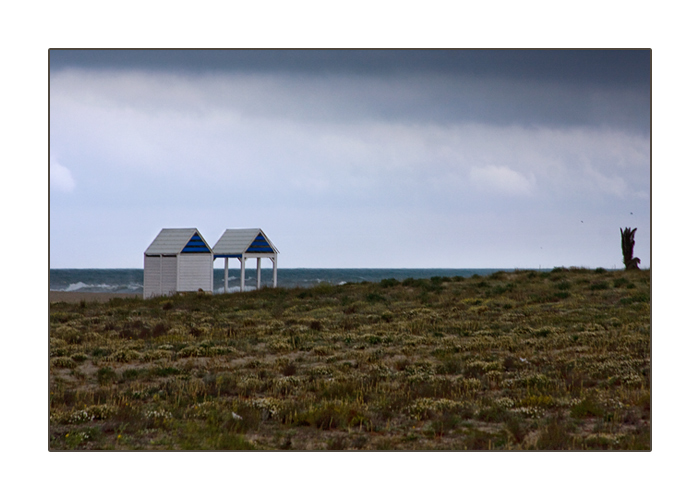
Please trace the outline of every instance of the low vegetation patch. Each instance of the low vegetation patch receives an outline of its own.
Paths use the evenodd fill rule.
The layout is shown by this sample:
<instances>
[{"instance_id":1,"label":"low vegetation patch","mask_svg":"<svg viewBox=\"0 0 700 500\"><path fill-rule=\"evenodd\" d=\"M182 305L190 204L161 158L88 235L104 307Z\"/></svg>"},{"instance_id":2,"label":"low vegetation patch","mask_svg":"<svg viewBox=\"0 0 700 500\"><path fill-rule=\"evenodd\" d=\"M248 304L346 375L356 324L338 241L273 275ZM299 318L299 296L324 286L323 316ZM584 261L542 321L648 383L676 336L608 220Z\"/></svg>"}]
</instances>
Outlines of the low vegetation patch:
<instances>
[{"instance_id":1,"label":"low vegetation patch","mask_svg":"<svg viewBox=\"0 0 700 500\"><path fill-rule=\"evenodd\" d=\"M223 295L187 294L147 300L119 300L87 304L52 303L50 313L50 448L56 450L377 450L499 449L504 450L650 450L650 283L648 270L634 272L557 268L549 272L519 271L472 278L387 279L377 283L324 284L305 290L268 289Z\"/></svg>"}]
</instances>

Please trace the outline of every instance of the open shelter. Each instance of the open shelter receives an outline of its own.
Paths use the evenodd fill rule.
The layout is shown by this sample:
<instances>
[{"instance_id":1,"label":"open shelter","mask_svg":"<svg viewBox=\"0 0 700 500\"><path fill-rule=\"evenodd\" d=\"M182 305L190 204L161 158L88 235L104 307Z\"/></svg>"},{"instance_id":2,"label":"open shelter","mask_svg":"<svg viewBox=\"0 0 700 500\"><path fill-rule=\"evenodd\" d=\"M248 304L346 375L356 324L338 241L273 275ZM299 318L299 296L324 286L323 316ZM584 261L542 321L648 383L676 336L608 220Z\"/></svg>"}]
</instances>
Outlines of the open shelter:
<instances>
[{"instance_id":1,"label":"open shelter","mask_svg":"<svg viewBox=\"0 0 700 500\"><path fill-rule=\"evenodd\" d=\"M144 298L172 294L178 292L197 291L202 290L208 292L213 292L213 257L212 250L196 228L163 228L144 253Z\"/></svg>"},{"instance_id":2,"label":"open shelter","mask_svg":"<svg viewBox=\"0 0 700 500\"><path fill-rule=\"evenodd\" d=\"M224 275L224 292L228 292L228 258L238 258L241 264L241 279L240 290L245 291L245 259L257 258L257 289L261 288L261 258L268 258L272 260L273 270L273 287L277 287L277 264L278 250L260 228L248 228L246 229L226 229L213 248L213 258L225 258Z\"/></svg>"}]
</instances>

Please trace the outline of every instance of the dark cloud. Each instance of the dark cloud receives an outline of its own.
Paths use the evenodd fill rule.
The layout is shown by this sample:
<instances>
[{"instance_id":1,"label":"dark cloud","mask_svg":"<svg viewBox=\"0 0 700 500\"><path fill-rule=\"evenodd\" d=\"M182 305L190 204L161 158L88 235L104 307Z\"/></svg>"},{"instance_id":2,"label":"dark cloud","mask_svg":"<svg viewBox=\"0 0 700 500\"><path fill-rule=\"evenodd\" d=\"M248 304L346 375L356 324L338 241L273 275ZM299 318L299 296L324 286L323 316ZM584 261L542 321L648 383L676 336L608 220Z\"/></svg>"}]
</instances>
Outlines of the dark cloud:
<instances>
[{"instance_id":1,"label":"dark cloud","mask_svg":"<svg viewBox=\"0 0 700 500\"><path fill-rule=\"evenodd\" d=\"M415 73L489 77L538 81L543 80L599 86L622 86L648 89L650 84L651 50L645 50L79 50L51 49L50 54L51 69L77 68L104 69L137 69L154 71L211 72L230 71L312 73L340 73L364 75L381 75Z\"/></svg>"},{"instance_id":2,"label":"dark cloud","mask_svg":"<svg viewBox=\"0 0 700 500\"><path fill-rule=\"evenodd\" d=\"M500 125L543 126L598 126L619 127L648 134L650 122L650 74L651 52L647 50L50 50L51 72L69 69L119 71L129 70L197 76L245 75L258 78L260 95L252 103L268 102L267 107L283 112L327 118L338 111L337 102L341 102L345 119L352 117L422 122L486 122ZM268 81L276 81L296 97L280 107L269 99L278 92L270 92Z\"/></svg>"}]
</instances>

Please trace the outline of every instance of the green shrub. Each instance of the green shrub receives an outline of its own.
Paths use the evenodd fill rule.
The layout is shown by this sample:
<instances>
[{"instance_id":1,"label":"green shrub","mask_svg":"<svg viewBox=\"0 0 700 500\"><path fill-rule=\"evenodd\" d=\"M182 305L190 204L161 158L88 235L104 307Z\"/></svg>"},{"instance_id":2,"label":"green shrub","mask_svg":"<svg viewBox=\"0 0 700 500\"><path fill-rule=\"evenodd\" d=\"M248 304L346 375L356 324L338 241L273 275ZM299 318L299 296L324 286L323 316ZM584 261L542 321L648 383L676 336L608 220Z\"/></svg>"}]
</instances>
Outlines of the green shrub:
<instances>
[{"instance_id":1,"label":"green shrub","mask_svg":"<svg viewBox=\"0 0 700 500\"><path fill-rule=\"evenodd\" d=\"M624 297L619 300L619 305L627 305L636 303L640 303L649 302L649 296L644 293L638 293L628 297Z\"/></svg>"},{"instance_id":2,"label":"green shrub","mask_svg":"<svg viewBox=\"0 0 700 500\"><path fill-rule=\"evenodd\" d=\"M441 437L448 433L448 432L459 428L463 421L457 413L446 412L439 415L430 422L426 430L426 434L430 437Z\"/></svg>"},{"instance_id":3,"label":"green shrub","mask_svg":"<svg viewBox=\"0 0 700 500\"><path fill-rule=\"evenodd\" d=\"M572 407L571 410L571 417L576 418L598 417L602 417L605 413L604 409L599 406L596 402L588 398L586 398Z\"/></svg>"},{"instance_id":4,"label":"green shrub","mask_svg":"<svg viewBox=\"0 0 700 500\"><path fill-rule=\"evenodd\" d=\"M535 337L544 338L548 336L552 333L551 329L547 327L543 327L533 332Z\"/></svg>"},{"instance_id":5,"label":"green shrub","mask_svg":"<svg viewBox=\"0 0 700 500\"><path fill-rule=\"evenodd\" d=\"M487 291L487 297L493 297L501 295L507 292L512 290L515 286L511 283L505 285L497 285Z\"/></svg>"},{"instance_id":6,"label":"green shrub","mask_svg":"<svg viewBox=\"0 0 700 500\"><path fill-rule=\"evenodd\" d=\"M573 438L571 433L571 429L560 414L550 418L548 422L544 428L540 430L540 435L536 447L540 450L565 450L573 448Z\"/></svg>"},{"instance_id":7,"label":"green shrub","mask_svg":"<svg viewBox=\"0 0 700 500\"><path fill-rule=\"evenodd\" d=\"M66 325L61 325L56 328L52 328L51 336L61 339L70 344L81 344L84 338L84 334L80 331L72 326Z\"/></svg>"},{"instance_id":8,"label":"green shrub","mask_svg":"<svg viewBox=\"0 0 700 500\"><path fill-rule=\"evenodd\" d=\"M417 281L418 287L426 294L431 292L434 293L440 293L443 289L442 285L443 281L443 277L434 277L429 280L422 279Z\"/></svg>"},{"instance_id":9,"label":"green shrub","mask_svg":"<svg viewBox=\"0 0 700 500\"><path fill-rule=\"evenodd\" d=\"M76 368L76 362L69 357L56 357L51 360L51 365L55 367L62 368Z\"/></svg>"},{"instance_id":10,"label":"green shrub","mask_svg":"<svg viewBox=\"0 0 700 500\"><path fill-rule=\"evenodd\" d=\"M139 378L145 375L149 371L145 369L127 369L122 372L121 376L122 380L134 380Z\"/></svg>"},{"instance_id":11,"label":"green shrub","mask_svg":"<svg viewBox=\"0 0 700 500\"><path fill-rule=\"evenodd\" d=\"M107 348L97 347L91 351L91 356L94 358L102 358L111 355L111 349Z\"/></svg>"},{"instance_id":12,"label":"green shrub","mask_svg":"<svg viewBox=\"0 0 700 500\"><path fill-rule=\"evenodd\" d=\"M72 359L77 363L81 363L87 360L88 356L83 353L76 353L71 356L71 360Z\"/></svg>"},{"instance_id":13,"label":"green shrub","mask_svg":"<svg viewBox=\"0 0 700 500\"><path fill-rule=\"evenodd\" d=\"M110 384L117 379L117 375L115 371L110 367L101 367L97 372L96 376L97 380L100 385L106 385Z\"/></svg>"},{"instance_id":14,"label":"green shrub","mask_svg":"<svg viewBox=\"0 0 700 500\"><path fill-rule=\"evenodd\" d=\"M506 419L505 424L505 428L512 438L515 443L522 443L529 431L530 427L527 422L522 416L517 415L510 413Z\"/></svg>"},{"instance_id":15,"label":"green shrub","mask_svg":"<svg viewBox=\"0 0 700 500\"><path fill-rule=\"evenodd\" d=\"M613 284L615 288L619 288L630 283L626 278L622 277L620 278L618 278L613 281Z\"/></svg>"},{"instance_id":16,"label":"green shrub","mask_svg":"<svg viewBox=\"0 0 700 500\"><path fill-rule=\"evenodd\" d=\"M338 451L347 449L348 444L346 437L342 436L336 436L329 440L326 447L327 450L331 450Z\"/></svg>"},{"instance_id":17,"label":"green shrub","mask_svg":"<svg viewBox=\"0 0 700 500\"><path fill-rule=\"evenodd\" d=\"M339 429L346 429L349 427L355 427L361 424L365 426L370 422L362 410L350 404L333 401L312 406L306 411L300 414L296 420L296 425L310 425L322 430Z\"/></svg>"},{"instance_id":18,"label":"green shrub","mask_svg":"<svg viewBox=\"0 0 700 500\"><path fill-rule=\"evenodd\" d=\"M462 371L464 362L458 358L453 356L449 356L441 362L438 366L436 370L438 374L443 374L454 375L458 374Z\"/></svg>"},{"instance_id":19,"label":"green shrub","mask_svg":"<svg viewBox=\"0 0 700 500\"><path fill-rule=\"evenodd\" d=\"M294 376L297 372L297 365L292 361L285 358L283 362L280 365L280 371L282 375L287 376Z\"/></svg>"},{"instance_id":20,"label":"green shrub","mask_svg":"<svg viewBox=\"0 0 700 500\"><path fill-rule=\"evenodd\" d=\"M173 375L177 375L182 372L178 368L170 366L159 366L161 367L156 367L152 369L153 376L162 377L167 377Z\"/></svg>"},{"instance_id":21,"label":"green shrub","mask_svg":"<svg viewBox=\"0 0 700 500\"><path fill-rule=\"evenodd\" d=\"M567 281L562 281L558 283L556 283L558 284L554 287L560 290L567 290L571 289L572 285L571 282Z\"/></svg>"},{"instance_id":22,"label":"green shrub","mask_svg":"<svg viewBox=\"0 0 700 500\"><path fill-rule=\"evenodd\" d=\"M497 405L496 405L483 408L479 410L476 417L480 420L486 422L506 422L510 417L510 413L507 409Z\"/></svg>"},{"instance_id":23,"label":"green shrub","mask_svg":"<svg viewBox=\"0 0 700 500\"><path fill-rule=\"evenodd\" d=\"M371 303L371 304L379 302L387 302L387 298L379 294L373 292L368 294L367 293L366 298L367 302Z\"/></svg>"},{"instance_id":24,"label":"green shrub","mask_svg":"<svg viewBox=\"0 0 700 500\"><path fill-rule=\"evenodd\" d=\"M609 436L597 434L595 435L587 436L584 441L584 445L586 449L597 450L606 450L614 448L619 442L617 439L612 436Z\"/></svg>"}]
</instances>

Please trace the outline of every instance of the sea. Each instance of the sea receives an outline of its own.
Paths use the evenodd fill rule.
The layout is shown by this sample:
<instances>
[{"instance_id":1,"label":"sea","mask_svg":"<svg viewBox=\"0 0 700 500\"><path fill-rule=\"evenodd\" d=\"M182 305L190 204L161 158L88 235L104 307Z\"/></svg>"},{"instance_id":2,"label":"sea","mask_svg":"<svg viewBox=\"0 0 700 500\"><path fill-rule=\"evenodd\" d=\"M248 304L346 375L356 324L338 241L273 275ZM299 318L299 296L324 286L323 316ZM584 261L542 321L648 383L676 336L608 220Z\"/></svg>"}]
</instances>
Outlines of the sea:
<instances>
[{"instance_id":1,"label":"sea","mask_svg":"<svg viewBox=\"0 0 700 500\"><path fill-rule=\"evenodd\" d=\"M311 287L323 283L338 285L356 282L375 282L393 278L400 281L410 278L419 279L437 276L452 277L456 276L469 277L474 275L485 276L498 271L513 271L513 269L440 269L436 268L424 269L379 269L375 268L361 269L357 268L345 269L278 268L277 281L278 287L297 288ZM103 293L143 293L143 269L50 269L50 291L67 291ZM229 269L229 292L240 291L240 269ZM224 270L214 268L214 293L224 293ZM254 290L257 282L257 269L246 269L245 280L245 290ZM272 286L272 269L265 268L261 269L261 286Z\"/></svg>"}]
</instances>

